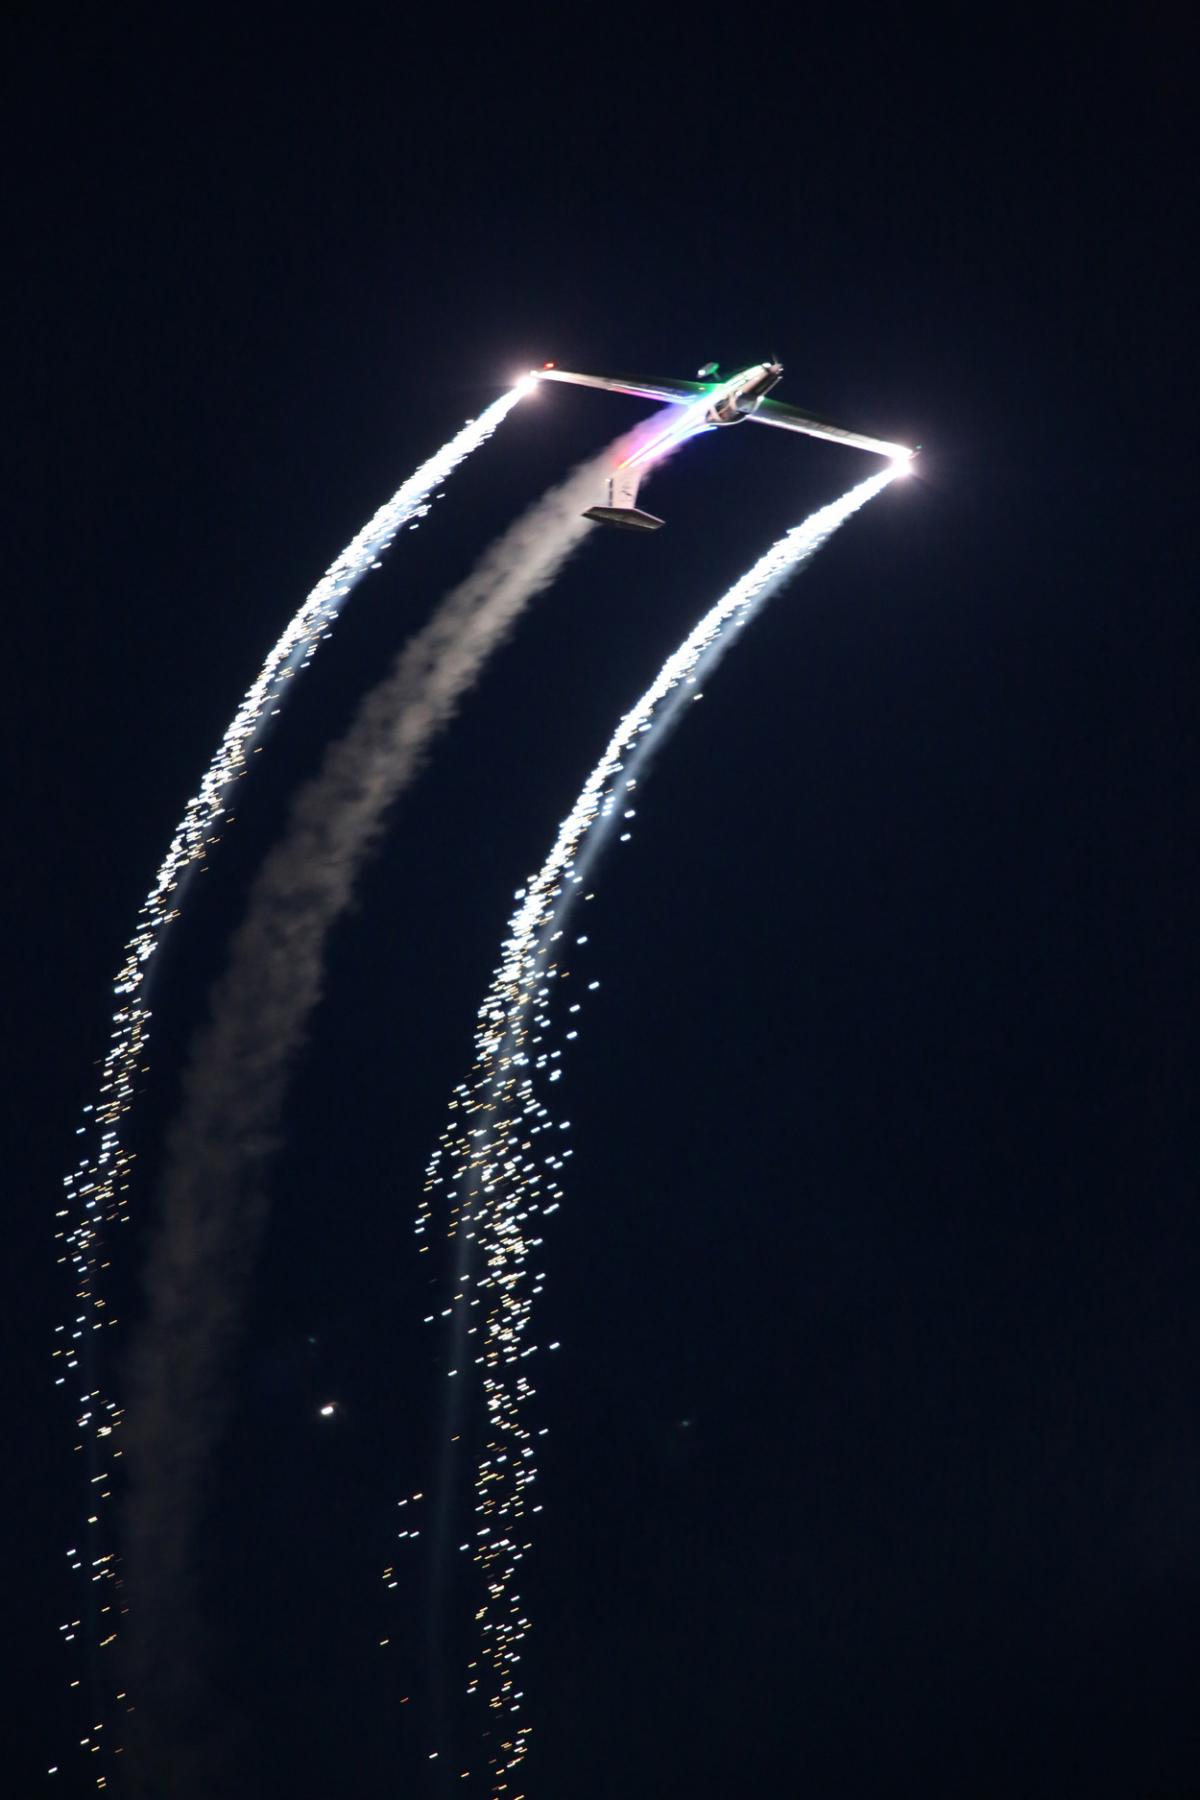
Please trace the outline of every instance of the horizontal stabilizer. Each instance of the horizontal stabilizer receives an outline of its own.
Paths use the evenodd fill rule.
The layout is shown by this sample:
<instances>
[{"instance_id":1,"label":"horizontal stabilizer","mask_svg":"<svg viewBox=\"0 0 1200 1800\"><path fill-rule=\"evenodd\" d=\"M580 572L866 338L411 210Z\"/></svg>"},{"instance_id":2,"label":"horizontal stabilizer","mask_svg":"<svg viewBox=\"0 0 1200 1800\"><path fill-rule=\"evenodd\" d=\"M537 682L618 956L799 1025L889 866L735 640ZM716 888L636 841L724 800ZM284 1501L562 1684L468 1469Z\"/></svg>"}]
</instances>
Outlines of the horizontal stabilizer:
<instances>
[{"instance_id":1,"label":"horizontal stabilizer","mask_svg":"<svg viewBox=\"0 0 1200 1800\"><path fill-rule=\"evenodd\" d=\"M664 521L635 507L625 506L595 506L586 510L583 516L596 522L628 529L647 531L660 528Z\"/></svg>"}]
</instances>

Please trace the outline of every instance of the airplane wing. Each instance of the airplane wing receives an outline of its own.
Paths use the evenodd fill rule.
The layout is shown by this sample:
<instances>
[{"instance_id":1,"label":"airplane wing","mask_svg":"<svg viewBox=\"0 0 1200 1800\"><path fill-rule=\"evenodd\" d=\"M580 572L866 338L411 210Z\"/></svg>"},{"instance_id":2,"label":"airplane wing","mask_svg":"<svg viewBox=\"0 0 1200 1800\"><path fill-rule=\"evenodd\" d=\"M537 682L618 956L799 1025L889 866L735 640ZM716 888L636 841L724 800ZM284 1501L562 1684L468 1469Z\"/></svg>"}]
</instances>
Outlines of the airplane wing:
<instances>
[{"instance_id":1,"label":"airplane wing","mask_svg":"<svg viewBox=\"0 0 1200 1800\"><path fill-rule=\"evenodd\" d=\"M894 458L914 454L909 447L851 431L826 422L789 405L765 398L749 416L751 420L864 449L880 455Z\"/></svg>"},{"instance_id":2,"label":"airplane wing","mask_svg":"<svg viewBox=\"0 0 1200 1800\"><path fill-rule=\"evenodd\" d=\"M548 366L536 371L540 379L553 380L607 390L664 402L688 402L706 394L719 384L694 381L667 380L657 381L619 376L601 376L570 372Z\"/></svg>"}]
</instances>

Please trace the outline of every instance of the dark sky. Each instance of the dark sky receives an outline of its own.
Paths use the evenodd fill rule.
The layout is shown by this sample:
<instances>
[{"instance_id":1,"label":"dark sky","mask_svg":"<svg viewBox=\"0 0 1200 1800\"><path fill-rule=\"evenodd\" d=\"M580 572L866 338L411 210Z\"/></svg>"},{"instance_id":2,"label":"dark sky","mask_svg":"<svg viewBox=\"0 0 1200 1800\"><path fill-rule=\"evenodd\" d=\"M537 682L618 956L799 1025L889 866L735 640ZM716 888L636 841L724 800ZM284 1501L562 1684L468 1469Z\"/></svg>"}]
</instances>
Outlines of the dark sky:
<instances>
[{"instance_id":1,"label":"dark sky","mask_svg":"<svg viewBox=\"0 0 1200 1800\"><path fill-rule=\"evenodd\" d=\"M1194 1064L1195 729L1194 46L1166 17L993 27L978 15L815 9L779 20L438 14L14 7L6 25L9 870L9 1607L17 1653L5 1792L89 1794L55 1629L71 1602L61 1555L84 1508L69 1419L50 1384L50 1329L70 1304L52 1251L52 1209L107 1028L107 986L174 823L260 657L320 571L405 474L532 362L677 375L779 355L792 403L925 448L920 477L875 500L742 637L645 785L637 834L603 869L589 923L599 995L567 1075L576 1156L547 1250L544 1501L528 1592L529 1800L732 1795L1116 1796L1200 1793L1200 1473ZM294 1085L201 1548L212 1716L242 1747L219 1787L229 1797L435 1795L416 1707L426 1624L415 1562L389 1613L379 1595L396 1497L428 1482L440 1398L410 1222L510 907L616 720L694 619L778 533L869 471L860 455L777 433L725 433L688 447L651 489L669 528L646 540L596 536L497 658L395 823L330 947L330 987ZM136 1128L144 1179L112 1282L133 1321L156 1166L191 1033L286 799L440 595L527 501L646 409L564 388L526 402L349 606L270 741L229 837L160 958L149 1081Z\"/></svg>"}]
</instances>

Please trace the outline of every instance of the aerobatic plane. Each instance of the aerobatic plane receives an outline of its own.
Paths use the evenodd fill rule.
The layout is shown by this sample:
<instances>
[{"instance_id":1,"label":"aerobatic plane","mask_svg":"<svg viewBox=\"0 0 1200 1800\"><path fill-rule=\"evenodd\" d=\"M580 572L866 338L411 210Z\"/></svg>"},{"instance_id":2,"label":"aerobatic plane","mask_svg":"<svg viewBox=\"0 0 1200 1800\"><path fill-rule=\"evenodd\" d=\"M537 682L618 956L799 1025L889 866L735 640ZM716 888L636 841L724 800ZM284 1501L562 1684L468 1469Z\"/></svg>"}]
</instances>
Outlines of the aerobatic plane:
<instances>
[{"instance_id":1,"label":"aerobatic plane","mask_svg":"<svg viewBox=\"0 0 1200 1800\"><path fill-rule=\"evenodd\" d=\"M774 361L757 364L730 377L720 378L717 363L708 363L698 371L698 380L648 380L590 375L560 370L552 362L535 372L540 379L561 381L679 405L683 410L656 435L640 445L616 467L609 483L608 504L590 507L583 516L600 523L641 530L658 529L664 521L636 507L641 471L657 457L692 435L709 429L742 423L749 420L838 442L907 463L916 455L917 450L832 425L798 409L766 397L782 376L783 364Z\"/></svg>"}]
</instances>

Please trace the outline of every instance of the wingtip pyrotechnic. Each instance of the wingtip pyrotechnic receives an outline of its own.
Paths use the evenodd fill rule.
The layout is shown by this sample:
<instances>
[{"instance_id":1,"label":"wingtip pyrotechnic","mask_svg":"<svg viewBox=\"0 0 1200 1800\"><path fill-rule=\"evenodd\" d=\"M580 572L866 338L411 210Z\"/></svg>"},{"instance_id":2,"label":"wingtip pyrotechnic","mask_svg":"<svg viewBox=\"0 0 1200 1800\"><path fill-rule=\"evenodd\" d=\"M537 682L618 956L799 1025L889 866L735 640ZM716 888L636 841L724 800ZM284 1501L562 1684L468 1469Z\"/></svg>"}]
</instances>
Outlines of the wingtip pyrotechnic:
<instances>
[{"instance_id":1,"label":"wingtip pyrotechnic","mask_svg":"<svg viewBox=\"0 0 1200 1800\"><path fill-rule=\"evenodd\" d=\"M527 1752L528 1725L514 1723L522 1698L519 1680L522 1642L529 1629L519 1590L520 1565L530 1545L526 1538L537 1465L527 1415L535 1390L525 1370L537 1347L526 1340L531 1296L541 1292L541 1277L526 1265L542 1241L531 1221L557 1211L563 1191L558 1179L572 1153L562 1140L570 1121L552 1119L540 1083L558 1082L560 1051L544 1048L552 996L570 973L553 959L572 898L582 881L584 840L601 820L631 819L637 745L669 720L668 696L687 700L703 661L767 591L808 558L830 532L898 473L907 473L918 451L871 441L871 447L895 457L885 470L787 534L702 620L619 727L563 825L548 860L519 898L492 987L481 1009L477 1064L451 1103L453 1115L432 1162L417 1232L431 1224L434 1191L445 1187L450 1201L448 1228L474 1243L487 1273L463 1274L453 1302L482 1309L466 1334L479 1339L475 1356L486 1443L475 1463L479 1524L472 1559L488 1596L477 1615L485 1648L468 1692L487 1689L487 1706L511 1732L494 1758L496 1797ZM58 1328L59 1385L78 1394L75 1423L88 1444L90 1477L88 1526L101 1528L90 1542L95 1558L69 1550L70 1568L107 1602L92 1609L106 1627L115 1615L108 1584L121 1581L115 1551L103 1549L100 1503L112 1498L108 1456L125 1411L95 1386L93 1335L117 1323L98 1289L110 1264L103 1251L109 1226L124 1219L134 1157L122 1141L149 1035L150 1013L142 1002L146 965L179 909L174 900L184 876L217 843L234 781L246 773L257 733L278 708L291 677L312 658L352 588L391 544L399 528L425 516L432 491L544 377L571 380L548 363L542 371L529 370L415 473L361 531L313 590L270 652L221 741L196 795L189 802L143 910L116 985L119 999L97 1101L85 1109L82 1158L65 1181L59 1238L80 1311ZM517 542L534 544L515 565L501 556L486 560L469 593L488 598L488 608L472 610L468 657L458 665L461 684L472 680L486 651L502 639L520 605L551 578L586 531L580 517L605 518L605 509L577 510L617 448L612 445L542 501L548 522L531 535L519 521ZM185 1459L148 1457L145 1424L129 1461L134 1468L126 1536L135 1581L168 1538L157 1529L171 1499L159 1466L178 1466L195 1487ZM626 440L607 522L655 530L661 521L637 511L621 475L635 463L650 461L713 421L704 416L713 403L713 391L693 394L664 430L661 414L644 428L631 455ZM150 1730L154 1730L154 1655L163 1633L177 1631L178 1603L174 1580L146 1580L145 1575L132 1630L136 1663L150 1692ZM203 1180L203 1165L191 1147L218 1138L205 1121L232 1118L227 1088L216 1082L200 1089L195 1114L184 1114L189 1134L180 1191ZM441 645L442 617L458 619L456 590L402 659L390 681L415 709L431 666L428 644ZM153 1381L138 1374L133 1391L138 1417L170 1418L180 1390L174 1375L167 1403L156 1386L167 1360L145 1355L142 1366L155 1370ZM319 858L305 855L275 865L267 900L273 906L300 866L307 892L309 870ZM387 780L365 785L371 793L391 794L416 764L394 762L390 739L384 750ZM356 813L338 867L352 870L366 840ZM328 916L316 906L308 917L317 967ZM316 1398L312 1412L325 1423L346 1419L340 1401ZM111 1725L99 1742L81 1738L86 1755L121 1752ZM115 1724L130 1710L123 1690L102 1702ZM166 1566L183 1540L179 1521L187 1507L174 1509ZM67 1645L85 1633L82 1612L61 1627ZM286 975L289 991L296 988L294 935L288 939ZM276 1012L267 1023L276 1045L290 1041ZM257 1115L242 1116L249 1142L261 1140ZM374 711L367 707L364 730L374 747ZM150 1280L150 1290L167 1296L172 1284ZM760 365L763 389L779 366ZM326 820L330 809L319 806L302 817ZM231 991L240 996L252 991L248 982L233 982ZM118 1638L113 1628L94 1647L103 1648ZM164 1236L165 1255L173 1256L173 1240ZM444 717L429 700L431 721Z\"/></svg>"},{"instance_id":2,"label":"wingtip pyrotechnic","mask_svg":"<svg viewBox=\"0 0 1200 1800\"><path fill-rule=\"evenodd\" d=\"M461 1549L472 1554L480 1590L475 1595L479 1642L466 1693L484 1697L488 1718L511 1732L493 1754L491 1800L505 1800L511 1777L528 1753L530 1726L519 1722L524 1701L521 1664L531 1625L522 1593L522 1563L532 1544L540 1430L529 1419L536 1386L528 1358L559 1346L534 1342L534 1299L544 1284L542 1221L560 1209L571 1121L553 1117L549 1087L561 1077L563 1049L549 1047L555 1012L565 1007L572 1021L563 1043L576 1039L575 1017L599 981L585 981L559 960L574 903L593 898L583 890L587 868L617 827L635 815L634 792L651 740L696 697L695 683L770 592L806 563L831 534L893 479L890 465L783 535L699 621L616 729L566 817L541 869L520 887L496 972L478 1013L475 1064L450 1101L450 1119L429 1162L415 1229L426 1252L440 1202L447 1239L463 1238L452 1294L442 1315L476 1345L471 1355L481 1406L481 1439L475 1454L475 1524Z\"/></svg>"},{"instance_id":3,"label":"wingtip pyrotechnic","mask_svg":"<svg viewBox=\"0 0 1200 1800\"><path fill-rule=\"evenodd\" d=\"M120 1323L103 1290L111 1263L106 1246L127 1217L135 1154L124 1141L145 1066L152 1014L144 1002L150 962L180 908L182 884L190 870L204 862L232 816L230 804L235 783L248 773L261 733L281 706L294 676L312 660L354 586L374 569L402 526L411 529L430 510L431 496L466 457L486 442L528 388L505 392L414 472L340 553L280 634L241 701L175 830L117 972L112 1028L95 1099L84 1108L75 1168L63 1178L63 1195L55 1220L61 1262L72 1279L72 1311L55 1330L56 1382L73 1400L71 1415L90 1469L87 1522L93 1558L69 1553L70 1570L106 1597L106 1603L82 1612L93 1649L105 1647L118 1638L109 1586L121 1580L116 1552L104 1546L108 1521L102 1505L111 1501L117 1485L109 1480L126 1409L101 1391L99 1339ZM87 1755L120 1753L116 1727L129 1709L120 1695L104 1701L109 1727L99 1741L80 1740ZM80 1642L85 1629L77 1618L61 1627L65 1644ZM97 1621L106 1631L98 1641L89 1635Z\"/></svg>"}]
</instances>

